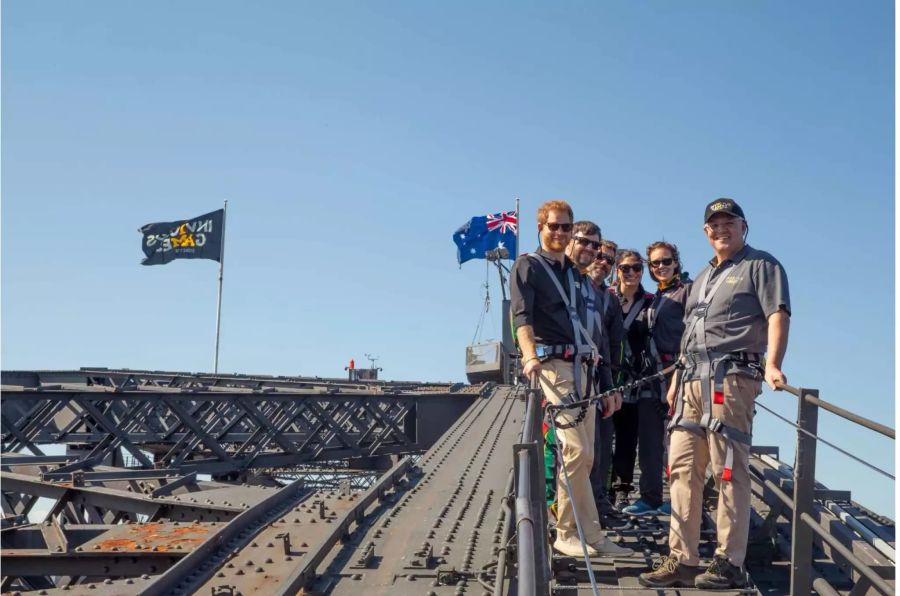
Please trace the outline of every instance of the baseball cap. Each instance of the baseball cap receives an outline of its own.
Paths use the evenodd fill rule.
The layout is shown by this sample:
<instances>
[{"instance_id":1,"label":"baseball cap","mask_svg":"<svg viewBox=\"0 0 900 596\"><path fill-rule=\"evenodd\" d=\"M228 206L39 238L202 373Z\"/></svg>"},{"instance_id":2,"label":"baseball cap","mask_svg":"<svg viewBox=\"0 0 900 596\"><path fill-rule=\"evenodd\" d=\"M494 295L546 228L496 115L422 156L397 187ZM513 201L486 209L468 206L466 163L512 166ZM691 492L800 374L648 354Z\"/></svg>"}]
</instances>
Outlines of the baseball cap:
<instances>
[{"instance_id":1,"label":"baseball cap","mask_svg":"<svg viewBox=\"0 0 900 596\"><path fill-rule=\"evenodd\" d=\"M742 209L733 199L727 198L719 198L708 204L705 210L704 223L707 223L712 216L718 213L724 213L744 219L746 219Z\"/></svg>"}]
</instances>

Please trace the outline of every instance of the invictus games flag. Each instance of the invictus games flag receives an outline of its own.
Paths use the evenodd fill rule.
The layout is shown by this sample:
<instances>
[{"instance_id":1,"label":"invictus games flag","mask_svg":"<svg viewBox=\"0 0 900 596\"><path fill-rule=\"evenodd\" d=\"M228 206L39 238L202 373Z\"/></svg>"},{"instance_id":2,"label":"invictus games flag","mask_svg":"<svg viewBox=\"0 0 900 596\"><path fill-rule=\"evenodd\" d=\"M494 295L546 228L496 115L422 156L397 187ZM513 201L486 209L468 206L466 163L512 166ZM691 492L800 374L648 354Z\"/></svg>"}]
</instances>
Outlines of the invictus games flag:
<instances>
[{"instance_id":1,"label":"invictus games flag","mask_svg":"<svg viewBox=\"0 0 900 596\"><path fill-rule=\"evenodd\" d=\"M141 265L150 265L165 264L175 259L187 258L191 259L202 258L220 261L223 236L224 209L216 211L187 220L146 224L138 230L143 234L142 250L146 256L142 261Z\"/></svg>"},{"instance_id":2,"label":"invictus games flag","mask_svg":"<svg viewBox=\"0 0 900 596\"><path fill-rule=\"evenodd\" d=\"M477 216L472 218L454 233L453 240L458 248L458 261L460 265L468 260L475 259L485 259L487 250L506 250L508 255L501 257L513 260L517 257L517 244L516 240L517 220L517 213L512 211L482 216Z\"/></svg>"}]
</instances>

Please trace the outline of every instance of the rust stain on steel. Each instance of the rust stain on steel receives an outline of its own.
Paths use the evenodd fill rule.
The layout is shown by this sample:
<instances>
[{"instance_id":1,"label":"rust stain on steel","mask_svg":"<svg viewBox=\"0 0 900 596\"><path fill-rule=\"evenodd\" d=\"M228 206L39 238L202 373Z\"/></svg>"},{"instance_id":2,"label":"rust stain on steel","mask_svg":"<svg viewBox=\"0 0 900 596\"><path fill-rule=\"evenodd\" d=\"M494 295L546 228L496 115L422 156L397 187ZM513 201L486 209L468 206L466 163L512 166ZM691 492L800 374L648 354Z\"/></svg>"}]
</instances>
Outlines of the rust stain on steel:
<instances>
[{"instance_id":1,"label":"rust stain on steel","mask_svg":"<svg viewBox=\"0 0 900 596\"><path fill-rule=\"evenodd\" d=\"M206 539L205 535L209 533L209 527L204 525L195 525L175 526L168 524L154 522L131 526L128 531L135 538L111 538L97 542L95 549L103 551L115 549L122 550L152 550L158 552L167 552L180 546L182 550L190 550L201 543ZM185 549L188 545L192 548Z\"/></svg>"}]
</instances>

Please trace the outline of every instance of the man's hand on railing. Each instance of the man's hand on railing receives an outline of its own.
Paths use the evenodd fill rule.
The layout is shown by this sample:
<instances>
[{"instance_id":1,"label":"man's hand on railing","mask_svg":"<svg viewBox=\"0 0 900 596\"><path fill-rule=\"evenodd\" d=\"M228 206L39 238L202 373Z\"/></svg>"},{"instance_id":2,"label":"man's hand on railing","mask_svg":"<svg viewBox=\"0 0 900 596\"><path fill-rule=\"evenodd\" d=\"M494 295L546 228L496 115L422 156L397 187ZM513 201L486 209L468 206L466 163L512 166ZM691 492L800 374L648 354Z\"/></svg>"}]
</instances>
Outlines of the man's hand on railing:
<instances>
[{"instance_id":1,"label":"man's hand on railing","mask_svg":"<svg viewBox=\"0 0 900 596\"><path fill-rule=\"evenodd\" d=\"M787 385L787 379L781 369L773 364L767 362L765 369L765 380L771 389L778 391L783 390L783 385Z\"/></svg>"},{"instance_id":2,"label":"man's hand on railing","mask_svg":"<svg viewBox=\"0 0 900 596\"><path fill-rule=\"evenodd\" d=\"M530 357L523 365L522 371L524 376L534 384L538 379L541 369L541 361L536 357Z\"/></svg>"}]
</instances>

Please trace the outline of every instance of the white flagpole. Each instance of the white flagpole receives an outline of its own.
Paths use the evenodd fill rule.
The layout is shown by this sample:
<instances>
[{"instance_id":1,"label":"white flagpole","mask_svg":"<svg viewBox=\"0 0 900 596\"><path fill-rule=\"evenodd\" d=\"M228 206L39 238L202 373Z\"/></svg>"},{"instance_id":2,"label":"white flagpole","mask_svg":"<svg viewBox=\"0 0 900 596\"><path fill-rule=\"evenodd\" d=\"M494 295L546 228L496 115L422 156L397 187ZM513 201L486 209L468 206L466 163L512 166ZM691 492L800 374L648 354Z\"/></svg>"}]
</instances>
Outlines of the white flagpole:
<instances>
[{"instance_id":1,"label":"white flagpole","mask_svg":"<svg viewBox=\"0 0 900 596\"><path fill-rule=\"evenodd\" d=\"M225 231L225 223L227 212L227 199L224 202L222 225L222 236L220 248L220 266L218 280L218 293L217 300L216 323L215 355L214 360L214 374L218 374L219 349L220 339L221 310L223 281L224 261Z\"/></svg>"}]
</instances>

